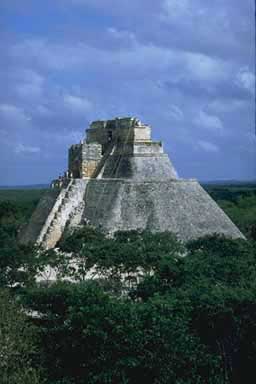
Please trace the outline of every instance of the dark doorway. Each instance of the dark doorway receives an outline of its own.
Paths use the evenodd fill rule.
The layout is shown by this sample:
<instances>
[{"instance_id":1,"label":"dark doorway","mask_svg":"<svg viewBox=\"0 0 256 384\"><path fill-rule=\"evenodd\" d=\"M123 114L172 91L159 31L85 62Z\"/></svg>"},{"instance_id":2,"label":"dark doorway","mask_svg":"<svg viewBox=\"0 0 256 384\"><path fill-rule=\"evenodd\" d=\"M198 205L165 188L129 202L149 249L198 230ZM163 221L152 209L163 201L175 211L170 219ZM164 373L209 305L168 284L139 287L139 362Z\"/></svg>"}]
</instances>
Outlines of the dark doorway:
<instances>
[{"instance_id":1,"label":"dark doorway","mask_svg":"<svg viewBox=\"0 0 256 384\"><path fill-rule=\"evenodd\" d=\"M73 164L73 170L72 168L73 174L73 178L80 178L81 174L80 176L80 162L77 160L75 160Z\"/></svg>"},{"instance_id":2,"label":"dark doorway","mask_svg":"<svg viewBox=\"0 0 256 384\"><path fill-rule=\"evenodd\" d=\"M111 142L113 138L113 134L112 131L108 131L108 143L110 143Z\"/></svg>"}]
</instances>

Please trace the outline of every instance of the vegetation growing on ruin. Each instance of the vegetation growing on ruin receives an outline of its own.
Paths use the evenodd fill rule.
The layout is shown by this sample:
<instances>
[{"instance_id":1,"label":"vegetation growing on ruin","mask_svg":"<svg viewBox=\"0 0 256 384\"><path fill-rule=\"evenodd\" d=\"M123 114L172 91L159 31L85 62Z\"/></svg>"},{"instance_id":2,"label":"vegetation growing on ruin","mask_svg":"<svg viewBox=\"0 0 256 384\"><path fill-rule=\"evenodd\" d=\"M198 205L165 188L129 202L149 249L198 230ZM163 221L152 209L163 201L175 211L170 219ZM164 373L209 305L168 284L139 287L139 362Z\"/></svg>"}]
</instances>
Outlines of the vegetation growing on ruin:
<instances>
[{"instance_id":1,"label":"vegetation growing on ruin","mask_svg":"<svg viewBox=\"0 0 256 384\"><path fill-rule=\"evenodd\" d=\"M68 235L57 245L65 255L52 251L40 252L33 246L24 247L17 244L17 236L21 227L34 209L35 200L18 200L7 201L0 198L0 283L0 353L2 357L0 364L5 364L4 369L0 369L0 381L7 384L16 383L20 384L35 383L58 384L136 383L141 382L160 384L170 383L187 384L201 383L224 384L251 383L255 373L256 339L256 256L255 219L256 195L253 190L233 196L230 188L225 200L222 187L220 192L214 191L215 197L250 240L230 240L216 235L182 244L171 233L153 234L145 232L121 232L110 238L88 227ZM48 264L58 268L60 273L77 282L64 281L42 286L35 284L36 275ZM84 279L93 266L95 279ZM72 266L74 260L78 268ZM11 372L8 380L6 372Z\"/></svg>"}]
</instances>

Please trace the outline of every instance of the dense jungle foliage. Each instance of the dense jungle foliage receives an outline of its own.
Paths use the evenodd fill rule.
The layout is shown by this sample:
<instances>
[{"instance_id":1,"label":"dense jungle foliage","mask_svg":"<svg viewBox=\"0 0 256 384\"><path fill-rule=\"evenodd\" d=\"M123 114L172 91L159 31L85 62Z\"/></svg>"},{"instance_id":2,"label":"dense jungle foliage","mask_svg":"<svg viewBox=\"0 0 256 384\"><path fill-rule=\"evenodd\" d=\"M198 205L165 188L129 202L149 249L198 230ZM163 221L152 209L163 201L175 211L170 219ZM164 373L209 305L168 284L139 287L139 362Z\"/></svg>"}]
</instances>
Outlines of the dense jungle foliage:
<instances>
[{"instance_id":1,"label":"dense jungle foliage","mask_svg":"<svg viewBox=\"0 0 256 384\"><path fill-rule=\"evenodd\" d=\"M86 227L66 236L58 245L59 251L43 251L33 246L22 246L17 243L17 236L22 226L26 223L43 191L0 191L0 382L4 384L85 384L134 383L170 384L192 384L196 383L223 384L254 383L256 367L256 186L206 186L207 190L245 234L248 240L232 240L219 236L209 236L182 245L171 233L154 234L143 232L119 232L112 238L108 238L91 227ZM55 283L36 284L36 278L47 266L51 266L59 279Z\"/></svg>"}]
</instances>

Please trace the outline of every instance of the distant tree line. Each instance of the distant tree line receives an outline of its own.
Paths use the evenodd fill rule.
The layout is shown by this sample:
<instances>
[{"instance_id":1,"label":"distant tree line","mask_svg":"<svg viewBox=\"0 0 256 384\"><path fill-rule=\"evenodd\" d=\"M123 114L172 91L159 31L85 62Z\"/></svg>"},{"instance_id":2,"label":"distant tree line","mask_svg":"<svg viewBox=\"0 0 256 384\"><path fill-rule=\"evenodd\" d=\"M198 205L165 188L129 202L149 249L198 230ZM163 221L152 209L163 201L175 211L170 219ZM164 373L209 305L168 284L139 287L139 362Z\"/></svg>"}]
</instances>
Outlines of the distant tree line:
<instances>
[{"instance_id":1,"label":"distant tree line","mask_svg":"<svg viewBox=\"0 0 256 384\"><path fill-rule=\"evenodd\" d=\"M240 229L244 233L246 237L255 241L256 241L256 186L252 184L236 186L219 186L209 185L204 187L209 193L212 197L221 207L231 219Z\"/></svg>"}]
</instances>

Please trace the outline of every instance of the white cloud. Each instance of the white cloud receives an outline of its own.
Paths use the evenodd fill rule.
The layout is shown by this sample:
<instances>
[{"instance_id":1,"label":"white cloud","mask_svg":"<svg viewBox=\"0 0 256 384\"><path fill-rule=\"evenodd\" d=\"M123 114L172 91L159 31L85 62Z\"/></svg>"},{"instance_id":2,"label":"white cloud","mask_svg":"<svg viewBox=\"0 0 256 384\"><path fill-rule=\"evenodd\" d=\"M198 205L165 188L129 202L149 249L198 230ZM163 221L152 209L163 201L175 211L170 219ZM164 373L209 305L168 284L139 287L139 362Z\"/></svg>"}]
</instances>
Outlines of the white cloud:
<instances>
[{"instance_id":1,"label":"white cloud","mask_svg":"<svg viewBox=\"0 0 256 384\"><path fill-rule=\"evenodd\" d=\"M162 4L162 8L161 19L162 20L168 23L178 23L187 29L195 26L195 23L197 23L196 28L196 32L201 36L202 32L214 33L218 29L228 28L229 24L228 15L226 11L225 6L217 7L208 2L200 0L163 0Z\"/></svg>"},{"instance_id":2,"label":"white cloud","mask_svg":"<svg viewBox=\"0 0 256 384\"><path fill-rule=\"evenodd\" d=\"M255 92L255 83L256 79L255 74L249 71L248 67L245 67L241 68L236 76L235 83L239 86L245 89L252 94L256 93Z\"/></svg>"},{"instance_id":3,"label":"white cloud","mask_svg":"<svg viewBox=\"0 0 256 384\"><path fill-rule=\"evenodd\" d=\"M101 0L66 0L67 3L70 3L76 5L91 6L95 5L98 6L98 3L101 3ZM105 0L103 1L109 4L113 3L113 1L115 2L115 0L109 0ZM58 0L62 2L64 0Z\"/></svg>"},{"instance_id":4,"label":"white cloud","mask_svg":"<svg viewBox=\"0 0 256 384\"><path fill-rule=\"evenodd\" d=\"M225 3L220 6L216 6L213 2L202 0L163 0L162 7L161 19L166 22L171 23L178 23L186 29L194 28L196 22L196 34L205 37L201 34L204 32L207 33L207 37L211 36L219 30L225 30L230 32L230 23L229 19L230 15L230 10ZM228 37L223 36L223 39Z\"/></svg>"},{"instance_id":5,"label":"white cloud","mask_svg":"<svg viewBox=\"0 0 256 384\"><path fill-rule=\"evenodd\" d=\"M189 13L190 3L190 1L188 0L164 0L163 5L163 10L168 18L173 19L183 17Z\"/></svg>"},{"instance_id":6,"label":"white cloud","mask_svg":"<svg viewBox=\"0 0 256 384\"><path fill-rule=\"evenodd\" d=\"M136 42L136 37L134 33L130 32L131 31L117 29L113 27L109 27L108 29L107 27L107 31L110 36L115 39L122 40L130 41L132 42Z\"/></svg>"},{"instance_id":7,"label":"white cloud","mask_svg":"<svg viewBox=\"0 0 256 384\"><path fill-rule=\"evenodd\" d=\"M139 1L117 0L54 0L58 1L61 6L66 5L67 7L71 5L76 6L87 7L91 7L98 10L102 13L103 12L107 13L116 14L121 17L135 14L133 13L139 10L145 12L145 5L143 1Z\"/></svg>"},{"instance_id":8,"label":"white cloud","mask_svg":"<svg viewBox=\"0 0 256 384\"><path fill-rule=\"evenodd\" d=\"M27 115L26 114L23 109L14 105L8 104L0 104L0 113L2 116L4 118L10 121L19 121L20 123L31 120L31 118Z\"/></svg>"},{"instance_id":9,"label":"white cloud","mask_svg":"<svg viewBox=\"0 0 256 384\"><path fill-rule=\"evenodd\" d=\"M81 43L70 45L72 44L55 43L47 41L44 39L32 38L34 39L27 39L12 46L10 50L10 53L13 58L31 62L40 66L56 70L62 70L66 68L73 68L84 64L89 56L87 54L86 46ZM27 52L26 56L24 56L24 52Z\"/></svg>"},{"instance_id":10,"label":"white cloud","mask_svg":"<svg viewBox=\"0 0 256 384\"><path fill-rule=\"evenodd\" d=\"M87 98L76 96L70 94L66 94L65 96L64 94L64 102L66 106L70 108L73 112L78 113L85 113L91 110L92 106L92 104Z\"/></svg>"},{"instance_id":11,"label":"white cloud","mask_svg":"<svg viewBox=\"0 0 256 384\"><path fill-rule=\"evenodd\" d=\"M25 83L23 84L17 85L16 88L17 95L23 98L29 98L34 99L40 97L42 93L42 91L41 87L38 86L30 83Z\"/></svg>"},{"instance_id":12,"label":"white cloud","mask_svg":"<svg viewBox=\"0 0 256 384\"><path fill-rule=\"evenodd\" d=\"M26 144L36 149L39 142L43 153L47 152L64 159L66 154L63 142L67 144L80 140L84 125L88 120L119 115L133 114L140 116L153 127L153 133L166 142L166 148L171 151L172 145L181 145L178 150L186 156L179 166L185 166L188 148L201 139L202 162L207 150L215 151L211 145L225 144L225 127L232 127L233 142L229 141L229 158L231 170L235 169L232 155L237 152L230 147L241 141L242 132L249 130L249 114L253 108L252 101L246 95L252 89L253 75L253 58L248 48L252 41L252 18L244 10L249 0L237 2L239 6L233 6L233 1L187 0L134 1L118 0L56 0L52 6L55 13L57 2L61 8L60 15L64 22L61 29L56 29L51 19L44 27L54 32L50 34L26 32L2 40L1 80L2 86L0 113L1 126L5 131L5 136L1 133L2 143L4 137L11 143L8 147L2 144L1 152L10 152L9 147L14 151L17 143L24 143L18 150L22 153ZM85 23L76 16L87 11L94 13L95 24ZM72 12L69 25L65 25L65 17ZM168 128L171 124L173 131L171 143ZM79 3L85 7L71 7L72 3ZM235 160L244 155L238 150ZM9 3L20 3L20 0L9 0ZM224 168L218 162L215 167ZM68 135L73 128L76 133ZM246 27L241 30L242 21Z\"/></svg>"},{"instance_id":13,"label":"white cloud","mask_svg":"<svg viewBox=\"0 0 256 384\"><path fill-rule=\"evenodd\" d=\"M20 94L27 95L39 95L43 89L45 80L40 74L41 69L55 71L66 71L71 77L75 75L75 82L80 75L80 71L86 70L88 78L93 77L100 88L98 82L103 78L106 82L106 74L111 84L113 79L115 88L118 81L122 82L122 92L125 86L125 82L129 83L129 87L138 93L145 94L148 81L163 83L170 81L176 83L176 88L181 85L179 92L184 92L183 82L188 89L190 84L199 84L200 89L213 89L217 91L217 86L232 76L233 64L205 54L172 49L164 46L139 41L134 34L128 31L119 29L115 25L107 29L109 34L115 39L131 40L129 47L121 45L121 49L117 50L111 48L94 46L78 41L73 44L68 39L64 42L35 38L22 41L13 46L12 51L13 56L21 61L25 60L25 65L37 68L37 72L29 70L24 71L24 82L18 86ZM64 105L74 112L79 114L87 112L93 107L91 101L81 95L84 91L79 92L66 90L62 97L63 91L50 82L44 85L54 104L50 109L54 110L58 104L57 97L64 98ZM210 129L222 129L222 123L213 111L212 115L201 111L198 121ZM175 105L170 107L169 113L173 119L182 120L183 112ZM154 89L151 96L156 101L163 97L163 93L172 93L171 89L166 87L162 93ZM185 9L188 2L180 1L171 2L180 9ZM93 98L101 99L100 91L93 89ZM39 115L50 115L44 108L38 108ZM37 100L37 105L42 105L44 93L41 94L41 100ZM61 75L57 74L58 81L62 81ZM112 101L116 102L112 91L111 95ZM166 102L164 106L165 110L169 108ZM55 80L55 75L50 77ZM191 85L191 94L193 90Z\"/></svg>"},{"instance_id":14,"label":"white cloud","mask_svg":"<svg viewBox=\"0 0 256 384\"><path fill-rule=\"evenodd\" d=\"M207 107L211 113L227 113L234 112L239 110L239 111L248 106L247 102L243 100L233 100L227 99L229 100L221 99L215 99L208 104Z\"/></svg>"},{"instance_id":15,"label":"white cloud","mask_svg":"<svg viewBox=\"0 0 256 384\"><path fill-rule=\"evenodd\" d=\"M35 146L32 146L24 145L20 143L15 147L15 150L14 150L16 154L28 153L31 154L39 153L40 152L40 148Z\"/></svg>"},{"instance_id":16,"label":"white cloud","mask_svg":"<svg viewBox=\"0 0 256 384\"><path fill-rule=\"evenodd\" d=\"M181 121L184 119L184 115L182 111L179 107L175 105L171 105L168 111L169 114L174 120Z\"/></svg>"},{"instance_id":17,"label":"white cloud","mask_svg":"<svg viewBox=\"0 0 256 384\"><path fill-rule=\"evenodd\" d=\"M15 87L18 96L25 98L33 99L41 97L43 92L44 78L43 76L32 70L25 69L25 70L18 71L20 72L14 74L14 80L18 83Z\"/></svg>"},{"instance_id":18,"label":"white cloud","mask_svg":"<svg viewBox=\"0 0 256 384\"><path fill-rule=\"evenodd\" d=\"M202 140L199 140L197 144L199 148L200 149L201 149L207 152L217 152L219 151L219 147L216 145L210 142Z\"/></svg>"},{"instance_id":19,"label":"white cloud","mask_svg":"<svg viewBox=\"0 0 256 384\"><path fill-rule=\"evenodd\" d=\"M40 74L35 71L36 70L29 69L25 69L18 72L18 77L22 80L27 83L31 83L40 86L42 85L44 81L44 77Z\"/></svg>"},{"instance_id":20,"label":"white cloud","mask_svg":"<svg viewBox=\"0 0 256 384\"><path fill-rule=\"evenodd\" d=\"M39 104L36 108L36 114L42 117L50 117L54 114L53 113L50 108L42 104Z\"/></svg>"},{"instance_id":21,"label":"white cloud","mask_svg":"<svg viewBox=\"0 0 256 384\"><path fill-rule=\"evenodd\" d=\"M223 124L220 118L217 116L212 115L208 114L202 110L201 110L198 117L194 120L195 123L200 126L209 130L214 131L218 133L221 133L223 130Z\"/></svg>"},{"instance_id":22,"label":"white cloud","mask_svg":"<svg viewBox=\"0 0 256 384\"><path fill-rule=\"evenodd\" d=\"M221 60L203 54L197 53L185 53L184 57L187 68L191 75L196 78L202 80L210 81L215 80L220 80L227 77L228 73L230 69L228 64Z\"/></svg>"},{"instance_id":23,"label":"white cloud","mask_svg":"<svg viewBox=\"0 0 256 384\"><path fill-rule=\"evenodd\" d=\"M108 31L114 38L123 40L122 48L109 51L108 47L100 48L91 46L82 42L78 42L74 44L68 43L55 43L40 39L25 40L13 46L11 50L14 58L28 61L28 65L33 62L37 61L37 66L52 70L60 71L81 70L86 69L88 74L101 74L103 70L117 79L125 77L135 79L148 76L152 79L160 80L171 74L177 83L185 79L210 83L219 82L228 77L232 69L228 63L210 56L199 53L192 53L187 51L172 49L150 43L142 43L137 40L134 34L127 31L123 31L113 28L109 28ZM28 53L24 59L24 51ZM128 40L130 45L125 44Z\"/></svg>"}]
</instances>

